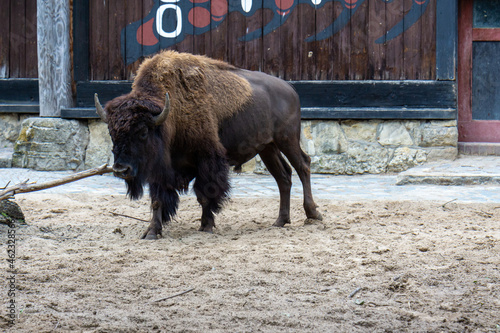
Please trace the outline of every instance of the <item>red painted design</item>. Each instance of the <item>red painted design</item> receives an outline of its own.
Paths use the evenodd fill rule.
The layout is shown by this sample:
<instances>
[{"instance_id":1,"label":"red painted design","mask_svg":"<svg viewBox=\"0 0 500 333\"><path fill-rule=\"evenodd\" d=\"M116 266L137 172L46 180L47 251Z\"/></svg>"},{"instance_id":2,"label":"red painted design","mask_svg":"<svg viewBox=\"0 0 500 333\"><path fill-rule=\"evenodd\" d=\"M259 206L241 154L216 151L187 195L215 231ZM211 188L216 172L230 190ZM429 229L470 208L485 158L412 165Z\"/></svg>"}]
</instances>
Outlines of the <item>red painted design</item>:
<instances>
[{"instance_id":1,"label":"red painted design","mask_svg":"<svg viewBox=\"0 0 500 333\"><path fill-rule=\"evenodd\" d=\"M195 7L189 11L188 15L188 19L191 24L195 27L199 28L203 28L209 25L211 21L211 19L210 12L206 9L202 7Z\"/></svg>"},{"instance_id":2,"label":"red painted design","mask_svg":"<svg viewBox=\"0 0 500 333\"><path fill-rule=\"evenodd\" d=\"M138 43L142 45L149 46L156 45L159 41L155 35L154 34L153 30L154 18L152 18L152 19L140 26L137 30L136 36L137 40Z\"/></svg>"},{"instance_id":3,"label":"red painted design","mask_svg":"<svg viewBox=\"0 0 500 333\"><path fill-rule=\"evenodd\" d=\"M280 15L285 16L289 14L290 12L290 10L286 11L276 10L276 12Z\"/></svg>"},{"instance_id":4,"label":"red painted design","mask_svg":"<svg viewBox=\"0 0 500 333\"><path fill-rule=\"evenodd\" d=\"M282 10L283 13L286 9L292 8L291 7L293 6L294 2L294 0L275 0L275 3L278 8Z\"/></svg>"},{"instance_id":5,"label":"red painted design","mask_svg":"<svg viewBox=\"0 0 500 333\"><path fill-rule=\"evenodd\" d=\"M211 5L211 14L216 17L218 18L223 16L227 14L228 10L228 5L227 0L212 0Z\"/></svg>"},{"instance_id":6,"label":"red painted design","mask_svg":"<svg viewBox=\"0 0 500 333\"><path fill-rule=\"evenodd\" d=\"M418 5L422 5L427 1L425 0L420 0L422 1L416 0L415 0L415 4L416 2Z\"/></svg>"},{"instance_id":7,"label":"red painted design","mask_svg":"<svg viewBox=\"0 0 500 333\"><path fill-rule=\"evenodd\" d=\"M354 9L356 6L356 4L358 0L344 0L345 2L345 7L349 9ZM425 0L424 1L425 3Z\"/></svg>"}]
</instances>

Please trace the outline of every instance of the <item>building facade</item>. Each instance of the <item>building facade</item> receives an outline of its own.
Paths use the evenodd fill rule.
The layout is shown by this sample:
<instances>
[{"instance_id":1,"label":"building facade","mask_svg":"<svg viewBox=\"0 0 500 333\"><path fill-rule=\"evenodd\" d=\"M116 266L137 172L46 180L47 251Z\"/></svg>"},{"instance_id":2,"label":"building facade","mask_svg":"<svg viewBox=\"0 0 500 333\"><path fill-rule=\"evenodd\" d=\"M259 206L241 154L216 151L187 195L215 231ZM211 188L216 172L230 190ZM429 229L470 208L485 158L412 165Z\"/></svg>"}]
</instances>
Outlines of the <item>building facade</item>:
<instances>
[{"instance_id":1,"label":"building facade","mask_svg":"<svg viewBox=\"0 0 500 333\"><path fill-rule=\"evenodd\" d=\"M8 38L0 39L0 126L6 127L1 144L14 149L13 166L52 169L78 169L110 161L110 142L104 125L97 118L93 105L93 96L97 91L103 103L130 90L132 80L141 60L163 49L172 49L210 56L250 70L258 70L288 80L300 94L302 110L302 146L313 160L312 171L340 174L397 172L430 160L455 158L458 152L500 153L500 84L496 78L500 72L500 63L497 56L500 50L500 1L474 0L205 0L49 0L36 4L35 0L9 1L9 10L1 12L0 28ZM55 144L50 131L70 131L63 141ZM248 169L261 170L258 158ZM46 10L58 11L58 15L43 15ZM49 116L58 126L48 125ZM71 156L76 150L80 156Z\"/></svg>"}]
</instances>

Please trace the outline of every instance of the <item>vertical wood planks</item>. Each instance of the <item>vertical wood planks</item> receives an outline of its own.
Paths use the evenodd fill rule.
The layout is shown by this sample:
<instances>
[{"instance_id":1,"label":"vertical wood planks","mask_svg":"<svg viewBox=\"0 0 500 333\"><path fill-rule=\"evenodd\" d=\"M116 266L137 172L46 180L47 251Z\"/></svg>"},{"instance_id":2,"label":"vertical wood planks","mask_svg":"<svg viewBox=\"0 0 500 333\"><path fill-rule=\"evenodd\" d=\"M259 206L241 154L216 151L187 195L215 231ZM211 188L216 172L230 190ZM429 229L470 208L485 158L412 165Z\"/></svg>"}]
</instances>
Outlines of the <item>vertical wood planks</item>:
<instances>
[{"instance_id":1,"label":"vertical wood planks","mask_svg":"<svg viewBox=\"0 0 500 333\"><path fill-rule=\"evenodd\" d=\"M126 17L123 13L126 9L128 2L127 0L123 0L119 2L113 1L109 1L109 35L108 39L109 43L108 55L109 61L108 65L109 77L110 80L119 80L125 76L125 67L122 58L121 53L116 51L121 50L121 41L120 36L122 27L125 26L125 22Z\"/></svg>"},{"instance_id":2,"label":"vertical wood planks","mask_svg":"<svg viewBox=\"0 0 500 333\"><path fill-rule=\"evenodd\" d=\"M426 11L420 19L422 28L421 42L420 65L420 80L430 80L436 78L436 2L431 1Z\"/></svg>"},{"instance_id":3,"label":"vertical wood planks","mask_svg":"<svg viewBox=\"0 0 500 333\"><path fill-rule=\"evenodd\" d=\"M384 79L389 80L397 80L404 79L403 64L404 39L403 34L389 41L385 40L384 44L386 45L386 74ZM396 1L390 3L386 3L386 28L387 32L391 27L393 27L399 22L403 20L404 14L404 0Z\"/></svg>"},{"instance_id":4,"label":"vertical wood planks","mask_svg":"<svg viewBox=\"0 0 500 333\"><path fill-rule=\"evenodd\" d=\"M228 31L228 22L227 18L228 14L226 14L226 18L221 21L216 23L212 19L211 23L212 29L206 34L210 34L210 52L208 55L214 58L219 60L223 60L227 59ZM220 12L218 14L226 12L228 9L228 4L225 5L219 1L219 5L216 9Z\"/></svg>"},{"instance_id":5,"label":"vertical wood planks","mask_svg":"<svg viewBox=\"0 0 500 333\"><path fill-rule=\"evenodd\" d=\"M9 1L2 6L2 10L0 10L0 78L9 78L10 76L10 21L10 1Z\"/></svg>"},{"instance_id":6,"label":"vertical wood planks","mask_svg":"<svg viewBox=\"0 0 500 333\"><path fill-rule=\"evenodd\" d=\"M12 77L19 78L26 77L26 34L25 36L26 23L25 0L20 1L12 1L10 8L10 56L9 54L10 62L10 76Z\"/></svg>"},{"instance_id":7,"label":"vertical wood planks","mask_svg":"<svg viewBox=\"0 0 500 333\"><path fill-rule=\"evenodd\" d=\"M142 19L142 18L146 16L148 12L143 11L143 0L126 0L126 8L121 12L125 14L125 24L127 25ZM137 61L127 66L126 65L125 75L122 79L132 80L134 75L137 70L139 65L139 61ZM124 34L124 41L128 40L126 34L134 34L134 32L126 31ZM137 40L137 34L135 33L136 36L130 36L133 38L135 37ZM124 45L120 45L120 48L124 48ZM122 55L120 51L120 55L123 59L123 53ZM118 36L113 37L118 39ZM120 33L120 39L121 37L121 31ZM151 7L153 5L150 3ZM121 28L123 29L123 25Z\"/></svg>"},{"instance_id":8,"label":"vertical wood planks","mask_svg":"<svg viewBox=\"0 0 500 333\"><path fill-rule=\"evenodd\" d=\"M283 22L280 33L280 47L281 51L279 56L282 58L281 65L279 72L279 76L285 80L289 80L298 75L294 73L296 70L296 63L300 58L297 52L303 42L304 37L300 33L299 27L301 26L299 22L300 16L297 14L298 8L297 8L289 14L286 20L281 15L281 22ZM288 3L282 0L283 4L279 3L282 9L287 10Z\"/></svg>"},{"instance_id":9,"label":"vertical wood planks","mask_svg":"<svg viewBox=\"0 0 500 333\"><path fill-rule=\"evenodd\" d=\"M92 80L106 80L110 79L109 66L109 56L108 58L109 46L109 0L90 0L90 26L89 30L90 46L90 74ZM117 53L119 50L115 50Z\"/></svg>"},{"instance_id":10,"label":"vertical wood planks","mask_svg":"<svg viewBox=\"0 0 500 333\"><path fill-rule=\"evenodd\" d=\"M281 27L279 27L273 31L262 37L262 43L263 47L262 54L262 69L264 72L274 76L278 76L279 77L282 72L282 55L280 39L280 33ZM263 24L269 22L275 17L276 13L269 9L265 9L263 15ZM276 0L279 2L282 0Z\"/></svg>"},{"instance_id":11,"label":"vertical wood planks","mask_svg":"<svg viewBox=\"0 0 500 333\"><path fill-rule=\"evenodd\" d=\"M422 36L422 27L421 20L419 20L408 29L404 33L403 37L404 41L404 57L403 61L404 65L404 70L403 79L411 80L420 79L420 59ZM404 14L409 13L412 7L414 0L403 0L404 8Z\"/></svg>"},{"instance_id":12,"label":"vertical wood planks","mask_svg":"<svg viewBox=\"0 0 500 333\"><path fill-rule=\"evenodd\" d=\"M371 1L364 1L359 7L355 13L356 19L351 21L351 57L349 73L349 78L352 80L362 80L368 78L368 29L369 11L368 6Z\"/></svg>"},{"instance_id":13,"label":"vertical wood planks","mask_svg":"<svg viewBox=\"0 0 500 333\"><path fill-rule=\"evenodd\" d=\"M403 0L313 1L301 2L289 0L251 0L252 15L246 16L239 4L218 0L180 0L171 4L182 4L182 16L189 21L173 46L162 37L159 43L147 48L159 51L165 48L200 54L227 61L239 67L261 71L290 80L367 80L436 79L436 0L431 0L427 8L420 6L423 16L414 23L404 17L415 6L415 0ZM91 80L109 80L131 79L141 59L125 68L121 53L121 31L128 24L144 19L158 3L158 0L90 0L90 56ZM254 30L261 31L263 36L246 42L241 38ZM176 20L175 11L170 9L163 16L163 20ZM386 38L386 33L398 25L406 29ZM266 27L272 21L272 28ZM334 20L338 20L334 29ZM208 23L212 29L206 29Z\"/></svg>"},{"instance_id":14,"label":"vertical wood planks","mask_svg":"<svg viewBox=\"0 0 500 333\"><path fill-rule=\"evenodd\" d=\"M226 19L228 22L228 26L231 27L227 32L227 45L226 43L227 51L227 61L232 64L238 67L245 67L245 59L247 54L246 49L246 44L244 41L240 41L238 38L245 35L246 27L246 20L242 13L234 12L230 13Z\"/></svg>"},{"instance_id":15,"label":"vertical wood planks","mask_svg":"<svg viewBox=\"0 0 500 333\"><path fill-rule=\"evenodd\" d=\"M317 56L317 41L306 42L305 40L308 38L316 35L316 8L308 4L303 5L299 6L299 17L300 27L299 31L298 56L298 69L302 71L294 76L301 80L315 80L316 78L317 62L316 64Z\"/></svg>"},{"instance_id":16,"label":"vertical wood planks","mask_svg":"<svg viewBox=\"0 0 500 333\"><path fill-rule=\"evenodd\" d=\"M37 52L37 7L36 0L26 0L26 15L25 32L26 40L25 38L26 48L26 69L25 78L34 78L38 77Z\"/></svg>"},{"instance_id":17,"label":"vertical wood planks","mask_svg":"<svg viewBox=\"0 0 500 333\"><path fill-rule=\"evenodd\" d=\"M251 70L262 70L262 56L263 49L262 40L258 38L245 43L246 50L245 63L244 68ZM257 9L255 14L249 17L245 17L246 26L245 30L245 34L257 30L262 30L263 22L263 0L254 0L252 4Z\"/></svg>"},{"instance_id":18,"label":"vertical wood planks","mask_svg":"<svg viewBox=\"0 0 500 333\"><path fill-rule=\"evenodd\" d=\"M316 78L319 80L332 80L334 77L334 73L336 68L335 61L338 56L338 50L334 44L334 38L328 38L318 42L316 53L316 61L319 66L317 66L317 73ZM341 4L337 2L327 2L323 7L316 9L316 21L315 34L327 28L331 25L333 19L337 18L336 8L341 6Z\"/></svg>"},{"instance_id":19,"label":"vertical wood planks","mask_svg":"<svg viewBox=\"0 0 500 333\"><path fill-rule=\"evenodd\" d=\"M384 35L387 30L386 21L386 3L382 1L372 1L369 5L369 14L368 33L367 46L369 63L368 66L368 78L374 80L382 80L388 78L386 67L386 50L387 46L386 43L376 43L376 41L379 37Z\"/></svg>"}]
</instances>

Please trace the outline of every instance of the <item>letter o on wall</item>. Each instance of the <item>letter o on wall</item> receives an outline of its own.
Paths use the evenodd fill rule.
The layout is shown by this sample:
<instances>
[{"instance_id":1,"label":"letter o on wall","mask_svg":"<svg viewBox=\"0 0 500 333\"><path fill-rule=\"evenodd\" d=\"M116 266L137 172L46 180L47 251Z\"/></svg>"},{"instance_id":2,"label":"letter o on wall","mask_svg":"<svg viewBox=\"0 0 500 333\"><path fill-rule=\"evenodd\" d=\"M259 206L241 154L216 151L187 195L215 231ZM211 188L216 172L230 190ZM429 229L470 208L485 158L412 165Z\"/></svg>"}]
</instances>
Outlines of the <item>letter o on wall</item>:
<instances>
[{"instance_id":1,"label":"letter o on wall","mask_svg":"<svg viewBox=\"0 0 500 333\"><path fill-rule=\"evenodd\" d=\"M156 15L156 29L158 33L161 37L168 38L175 38L181 34L182 28L182 12L180 7L174 4L162 4L158 9ZM163 31L163 15L167 9L172 9L176 11L177 26L175 30L170 32ZM176 2L175 0L171 2Z\"/></svg>"}]
</instances>

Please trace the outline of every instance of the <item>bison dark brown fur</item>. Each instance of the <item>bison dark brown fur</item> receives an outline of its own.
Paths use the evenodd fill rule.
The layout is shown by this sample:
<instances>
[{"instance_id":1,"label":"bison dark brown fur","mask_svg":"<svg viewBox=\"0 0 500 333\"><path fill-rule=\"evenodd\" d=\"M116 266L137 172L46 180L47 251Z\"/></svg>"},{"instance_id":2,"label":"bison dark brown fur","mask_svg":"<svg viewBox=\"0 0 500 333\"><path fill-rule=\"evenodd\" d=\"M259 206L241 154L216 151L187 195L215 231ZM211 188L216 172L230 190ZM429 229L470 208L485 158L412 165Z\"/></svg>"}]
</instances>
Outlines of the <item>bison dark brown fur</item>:
<instances>
[{"instance_id":1,"label":"bison dark brown fur","mask_svg":"<svg viewBox=\"0 0 500 333\"><path fill-rule=\"evenodd\" d=\"M162 224L168 222L175 215L179 200L179 192L187 191L190 182L194 179L193 189L202 208L201 231L212 232L214 225L214 214L219 212L229 193L230 188L228 176L230 165L240 171L241 165L258 154L276 180L280 191L280 206L279 215L274 225L281 227L290 222L290 195L292 170L281 154L285 155L297 172L303 185L304 195L304 209L308 218L322 219L311 194L310 175L310 158L300 149L300 109L298 96L292 87L282 80L262 73L239 69L226 63L205 57L171 51L165 51L144 61L139 68L130 93L111 100L103 110L96 96L96 107L103 120L107 122L113 145L115 175L124 179L127 185L128 195L133 199L141 198L145 184L149 185L153 218L142 238L155 239L161 234Z\"/></svg>"}]
</instances>

